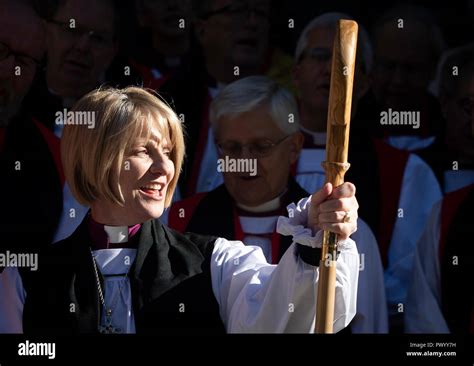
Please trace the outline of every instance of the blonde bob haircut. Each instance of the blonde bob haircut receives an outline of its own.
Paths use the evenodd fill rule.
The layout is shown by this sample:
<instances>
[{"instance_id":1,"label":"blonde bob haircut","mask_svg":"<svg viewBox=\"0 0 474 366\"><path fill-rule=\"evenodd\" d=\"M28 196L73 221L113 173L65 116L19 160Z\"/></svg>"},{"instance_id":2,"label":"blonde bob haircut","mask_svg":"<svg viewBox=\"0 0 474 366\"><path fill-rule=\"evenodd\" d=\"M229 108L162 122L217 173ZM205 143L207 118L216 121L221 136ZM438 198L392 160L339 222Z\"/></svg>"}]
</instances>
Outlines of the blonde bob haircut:
<instances>
[{"instance_id":1,"label":"blonde bob haircut","mask_svg":"<svg viewBox=\"0 0 474 366\"><path fill-rule=\"evenodd\" d=\"M170 205L177 183L181 169L185 151L182 125L176 114L169 106L150 91L137 87L129 87L122 89L108 88L95 90L82 97L74 106L71 111L83 115L92 115L94 119L94 124L65 123L61 143L61 156L66 179L74 196L81 204L90 206L96 199L103 199L123 206L125 202L119 183L119 174L126 165L124 159L132 148L130 144L138 138L149 139L153 128L157 129L170 145L171 151L170 158L174 164L175 173L169 185L165 199L165 208ZM83 112L93 112L88 114Z\"/></svg>"}]
</instances>

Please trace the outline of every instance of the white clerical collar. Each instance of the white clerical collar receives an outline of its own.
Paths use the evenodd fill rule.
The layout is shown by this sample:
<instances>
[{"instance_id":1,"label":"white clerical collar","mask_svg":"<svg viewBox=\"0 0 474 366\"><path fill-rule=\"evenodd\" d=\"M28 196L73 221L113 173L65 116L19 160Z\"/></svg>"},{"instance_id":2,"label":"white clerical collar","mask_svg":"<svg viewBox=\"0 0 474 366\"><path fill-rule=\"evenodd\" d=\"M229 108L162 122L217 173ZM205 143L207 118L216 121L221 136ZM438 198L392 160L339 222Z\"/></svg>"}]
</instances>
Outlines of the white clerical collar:
<instances>
[{"instance_id":1,"label":"white clerical collar","mask_svg":"<svg viewBox=\"0 0 474 366\"><path fill-rule=\"evenodd\" d=\"M324 146L326 144L327 134L326 132L318 132L312 131L300 125L300 129L305 133L313 137L313 143L316 145L320 145Z\"/></svg>"},{"instance_id":2,"label":"white clerical collar","mask_svg":"<svg viewBox=\"0 0 474 366\"><path fill-rule=\"evenodd\" d=\"M109 243L121 243L128 242L128 237L129 233L128 228L127 226L110 226L104 225L104 230L107 234L108 235Z\"/></svg>"},{"instance_id":3,"label":"white clerical collar","mask_svg":"<svg viewBox=\"0 0 474 366\"><path fill-rule=\"evenodd\" d=\"M261 213L274 211L279 209L280 207L280 203L281 197L286 193L286 189L282 194L271 200L260 205L251 207L252 206L248 206L238 203L237 202L237 206L241 209L248 212L255 213Z\"/></svg>"}]
</instances>

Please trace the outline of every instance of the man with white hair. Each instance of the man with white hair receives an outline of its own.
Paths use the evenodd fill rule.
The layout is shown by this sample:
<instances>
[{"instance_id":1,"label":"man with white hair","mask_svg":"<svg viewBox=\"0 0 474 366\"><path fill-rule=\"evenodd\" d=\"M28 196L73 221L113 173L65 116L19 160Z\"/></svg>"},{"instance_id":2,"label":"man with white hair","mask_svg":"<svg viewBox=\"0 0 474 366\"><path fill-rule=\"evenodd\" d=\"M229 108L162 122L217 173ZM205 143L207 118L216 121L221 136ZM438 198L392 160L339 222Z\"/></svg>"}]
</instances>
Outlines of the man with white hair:
<instances>
[{"instance_id":1,"label":"man with white hair","mask_svg":"<svg viewBox=\"0 0 474 366\"><path fill-rule=\"evenodd\" d=\"M276 231L277 218L284 213L287 206L291 216L291 202L297 202L308 194L291 177L291 171L300 154L303 142L296 102L289 92L267 77L256 76L245 78L230 84L224 88L211 105L211 124L220 156L214 168L216 182L225 182L208 193L201 193L173 205L167 213L169 226L180 231L192 231L203 234L221 235L242 241L246 244L260 246L269 262L277 264L291 243L290 237L279 235ZM387 319L382 268L375 239L370 229L362 220L358 220L358 230L352 237L356 242L361 258L357 304L357 313L351 324L351 332L362 333L387 332ZM238 169L253 166L257 169Z\"/></svg>"},{"instance_id":2,"label":"man with white hair","mask_svg":"<svg viewBox=\"0 0 474 366\"><path fill-rule=\"evenodd\" d=\"M367 221L376 236L385 270L385 282L388 304L395 328L399 329L408 284L412 268L414 250L432 206L441 196L439 185L431 169L416 155L395 149L382 141L370 137L366 131L367 120L374 120L373 108L361 108L361 103L370 106L371 95L369 91L368 76L372 63L372 51L367 33L363 27L359 25L359 38L352 107L351 137L349 147L349 159L351 166L345 177L357 185L360 205L360 216ZM339 19L351 19L349 15L338 13L327 13L316 18L307 25L300 36L296 50L294 72L294 80L299 96L299 103L301 119L301 128L305 136L305 144L296 168L296 180L305 190L310 191L321 185L325 178L321 163L325 157L326 129L332 54L332 49L336 24Z\"/></svg>"}]
</instances>

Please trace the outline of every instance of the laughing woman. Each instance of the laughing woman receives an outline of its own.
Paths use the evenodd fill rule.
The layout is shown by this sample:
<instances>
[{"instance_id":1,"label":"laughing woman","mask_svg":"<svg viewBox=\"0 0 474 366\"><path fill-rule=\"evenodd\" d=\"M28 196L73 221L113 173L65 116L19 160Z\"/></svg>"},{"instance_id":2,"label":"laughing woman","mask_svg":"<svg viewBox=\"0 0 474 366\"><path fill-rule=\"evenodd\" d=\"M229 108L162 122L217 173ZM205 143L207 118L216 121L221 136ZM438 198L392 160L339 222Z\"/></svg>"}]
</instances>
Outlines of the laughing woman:
<instances>
[{"instance_id":1,"label":"laughing woman","mask_svg":"<svg viewBox=\"0 0 474 366\"><path fill-rule=\"evenodd\" d=\"M315 304L315 286L318 280L318 248L321 244L319 229L329 229L338 233L340 253L337 261L336 296L334 327L336 332L349 324L355 313L358 272L358 255L355 244L349 237L355 230L355 220L345 223L342 219L348 211L351 217L357 217L357 204L354 186L348 183L334 190L330 185L294 206L290 218L280 217L279 228L293 234L294 242L277 266L268 264L259 248L246 246L240 242L173 231L157 220L170 204L178 179L184 155L183 127L174 112L155 96L140 88L130 87L122 90L107 89L90 92L75 105L74 112L94 112L96 122L94 130L85 125L69 125L65 127L61 145L61 153L67 181L76 199L92 209L71 237L53 245L50 251L40 259L37 286L27 294L23 315L23 328L26 333L89 333L254 332L311 332L314 328Z\"/></svg>"}]
</instances>

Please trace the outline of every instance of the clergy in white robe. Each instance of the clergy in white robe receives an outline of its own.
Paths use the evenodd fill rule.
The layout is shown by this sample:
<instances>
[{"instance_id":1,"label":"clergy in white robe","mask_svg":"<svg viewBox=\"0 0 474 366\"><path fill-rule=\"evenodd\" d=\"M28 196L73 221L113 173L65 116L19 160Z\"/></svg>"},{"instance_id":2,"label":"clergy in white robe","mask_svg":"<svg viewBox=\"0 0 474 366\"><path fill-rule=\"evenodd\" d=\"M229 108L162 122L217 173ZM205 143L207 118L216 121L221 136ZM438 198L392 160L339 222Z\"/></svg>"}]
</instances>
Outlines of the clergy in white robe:
<instances>
[{"instance_id":1,"label":"clergy in white robe","mask_svg":"<svg viewBox=\"0 0 474 366\"><path fill-rule=\"evenodd\" d=\"M358 195L361 206L360 215L370 226L375 233L384 267L385 288L391 324L399 331L402 324L403 308L412 269L414 251L428 217L431 206L442 197L440 188L434 173L424 161L414 154L398 150L377 139L371 137L370 125L373 121L380 127L380 118L373 115L377 108L374 102L370 103L369 75L373 61L370 39L364 27L359 26L358 46L351 114L351 134L349 146L349 162L352 164L345 177L359 186ZM299 108L301 119L302 131L305 135L305 145L296 167L296 181L310 193L326 179L320 163L325 160L326 133L331 65L332 46L335 35L335 27L339 19L351 19L347 15L339 13L326 13L310 21L301 34L298 41L295 54L294 81L299 94Z\"/></svg>"},{"instance_id":2,"label":"clergy in white robe","mask_svg":"<svg viewBox=\"0 0 474 366\"><path fill-rule=\"evenodd\" d=\"M447 169L444 173L444 185L445 197L433 207L430 217L416 251L410 289L408 293L405 324L407 331L415 333L474 333L473 277L474 255L471 243L473 234L472 213L474 182L474 123L472 103L474 91L474 45L471 44L451 50L445 54L438 68L438 92L442 107L443 115L446 120ZM452 72L454 65L462 71L462 77L458 78L453 77Z\"/></svg>"},{"instance_id":3,"label":"clergy in white robe","mask_svg":"<svg viewBox=\"0 0 474 366\"><path fill-rule=\"evenodd\" d=\"M473 277L474 266L472 245L465 245L473 233L471 209L474 198L474 183L464 188L447 194L444 199L433 207L428 223L418 244L415 255L413 272L412 272L405 310L405 328L408 333L474 333L474 328ZM465 287L456 286L460 283L464 283Z\"/></svg>"},{"instance_id":4,"label":"clergy in white robe","mask_svg":"<svg viewBox=\"0 0 474 366\"><path fill-rule=\"evenodd\" d=\"M401 173L402 177L399 198L395 197L396 203L396 209L393 213L394 220L391 228L392 234L389 240L388 250L384 252L384 262L386 266L384 270L386 295L388 303L392 312L396 312L400 304L404 304L406 299L406 293L410 280L416 243L420 240L423 228L428 219L430 209L435 202L441 198L441 191L434 174L427 164L416 155L410 154ZM302 151L296 170L296 180L306 191L311 191L324 182L325 174L320 163L325 160L325 147L312 147L306 146ZM387 201L394 197L394 193L387 188L383 193ZM384 225L382 230L390 230L390 225ZM380 156L380 160L385 160L389 168L389 161ZM306 133L307 138L314 134ZM418 187L423 187L422 191Z\"/></svg>"}]
</instances>

